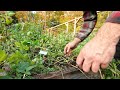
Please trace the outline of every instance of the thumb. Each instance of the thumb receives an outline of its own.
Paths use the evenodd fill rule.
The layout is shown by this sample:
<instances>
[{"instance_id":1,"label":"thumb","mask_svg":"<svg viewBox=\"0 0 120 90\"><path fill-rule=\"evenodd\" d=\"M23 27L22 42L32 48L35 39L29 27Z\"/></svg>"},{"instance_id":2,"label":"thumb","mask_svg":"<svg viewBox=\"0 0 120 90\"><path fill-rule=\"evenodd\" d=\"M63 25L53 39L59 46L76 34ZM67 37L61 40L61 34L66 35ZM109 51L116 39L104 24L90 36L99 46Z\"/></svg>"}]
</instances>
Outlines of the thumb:
<instances>
[{"instance_id":1,"label":"thumb","mask_svg":"<svg viewBox=\"0 0 120 90\"><path fill-rule=\"evenodd\" d=\"M65 46L64 50L64 54L67 54L69 52L68 47L69 46Z\"/></svg>"},{"instance_id":2,"label":"thumb","mask_svg":"<svg viewBox=\"0 0 120 90\"><path fill-rule=\"evenodd\" d=\"M108 62L107 64L101 64L101 68L104 69L108 67L109 66Z\"/></svg>"},{"instance_id":3,"label":"thumb","mask_svg":"<svg viewBox=\"0 0 120 90\"><path fill-rule=\"evenodd\" d=\"M70 52L70 47L67 48L67 53Z\"/></svg>"}]
</instances>

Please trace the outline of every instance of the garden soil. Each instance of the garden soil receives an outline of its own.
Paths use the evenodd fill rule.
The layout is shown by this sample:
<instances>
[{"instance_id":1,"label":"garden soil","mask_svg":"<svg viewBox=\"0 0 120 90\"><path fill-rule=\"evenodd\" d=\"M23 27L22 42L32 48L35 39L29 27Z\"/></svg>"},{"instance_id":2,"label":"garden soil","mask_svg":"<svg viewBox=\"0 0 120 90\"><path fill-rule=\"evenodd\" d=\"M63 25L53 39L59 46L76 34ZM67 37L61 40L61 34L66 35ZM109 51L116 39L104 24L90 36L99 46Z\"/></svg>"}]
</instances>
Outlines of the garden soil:
<instances>
[{"instance_id":1,"label":"garden soil","mask_svg":"<svg viewBox=\"0 0 120 90\"><path fill-rule=\"evenodd\" d=\"M64 69L58 71L47 73L49 74L37 74L32 76L36 79L101 79L100 74L101 73L96 73L96 74L92 72L86 73L82 73L81 70L80 70L76 68L71 66L66 66L68 67L64 67Z\"/></svg>"}]
</instances>

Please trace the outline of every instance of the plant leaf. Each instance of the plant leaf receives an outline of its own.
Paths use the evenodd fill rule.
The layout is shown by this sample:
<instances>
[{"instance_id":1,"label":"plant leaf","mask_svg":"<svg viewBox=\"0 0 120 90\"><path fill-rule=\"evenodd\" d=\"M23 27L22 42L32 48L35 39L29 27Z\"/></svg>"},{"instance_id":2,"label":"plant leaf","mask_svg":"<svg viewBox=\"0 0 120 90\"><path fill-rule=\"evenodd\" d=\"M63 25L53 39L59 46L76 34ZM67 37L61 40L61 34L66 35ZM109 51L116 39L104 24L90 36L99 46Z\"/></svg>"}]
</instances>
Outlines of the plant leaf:
<instances>
[{"instance_id":1,"label":"plant leaf","mask_svg":"<svg viewBox=\"0 0 120 90\"><path fill-rule=\"evenodd\" d=\"M0 62L4 61L6 59L7 55L5 52L6 51L0 50Z\"/></svg>"},{"instance_id":2,"label":"plant leaf","mask_svg":"<svg viewBox=\"0 0 120 90\"><path fill-rule=\"evenodd\" d=\"M15 42L15 45L16 47L20 47L20 43L19 42Z\"/></svg>"},{"instance_id":3,"label":"plant leaf","mask_svg":"<svg viewBox=\"0 0 120 90\"><path fill-rule=\"evenodd\" d=\"M29 71L35 67L37 66L35 65L31 66L30 65L27 69L26 67L26 71Z\"/></svg>"}]
</instances>

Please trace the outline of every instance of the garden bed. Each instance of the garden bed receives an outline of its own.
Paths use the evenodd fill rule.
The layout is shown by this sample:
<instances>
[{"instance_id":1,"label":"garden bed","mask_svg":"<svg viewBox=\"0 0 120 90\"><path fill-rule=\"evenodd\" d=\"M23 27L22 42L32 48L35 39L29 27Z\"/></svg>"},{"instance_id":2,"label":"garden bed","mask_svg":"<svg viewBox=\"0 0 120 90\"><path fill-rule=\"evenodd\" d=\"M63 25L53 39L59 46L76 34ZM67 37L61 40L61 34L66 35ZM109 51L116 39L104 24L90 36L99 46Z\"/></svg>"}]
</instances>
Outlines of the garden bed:
<instances>
[{"instance_id":1,"label":"garden bed","mask_svg":"<svg viewBox=\"0 0 120 90\"><path fill-rule=\"evenodd\" d=\"M91 73L91 72L86 74L86 76L79 71L79 70L72 67L68 67L70 68L67 68L67 70L58 71L47 73L49 74L37 74L33 76L35 79L100 79L100 77L99 73L95 74Z\"/></svg>"},{"instance_id":2,"label":"garden bed","mask_svg":"<svg viewBox=\"0 0 120 90\"><path fill-rule=\"evenodd\" d=\"M58 33L54 35L54 31L50 33L42 29L42 24L38 24L31 22L25 22L27 23L22 23L12 24L11 26L7 26L3 23L1 27L0 38L0 76L1 74L0 78L11 79L29 79L33 78L38 79L100 79L100 73L95 74L91 72L89 73L85 73L77 67L75 66L75 62L76 58L73 57L76 57L78 55L81 49L87 42L93 38L97 30L95 31L87 38L73 51L72 52L71 56L67 57L66 58L63 52L66 44L74 39L74 36L72 32L67 32L69 33L63 32L62 32L60 28L61 33ZM45 55L40 53L41 51L48 52Z\"/></svg>"},{"instance_id":3,"label":"garden bed","mask_svg":"<svg viewBox=\"0 0 120 90\"><path fill-rule=\"evenodd\" d=\"M36 79L101 79L100 72L96 73L91 72L87 73L84 72L74 65L70 63L69 63L66 65L61 67L60 69L60 66L58 71L50 72L46 74L36 74L32 76Z\"/></svg>"},{"instance_id":4,"label":"garden bed","mask_svg":"<svg viewBox=\"0 0 120 90\"><path fill-rule=\"evenodd\" d=\"M81 48L90 40L93 36L87 39L76 48L71 55L72 56L66 57L63 52L65 45L73 39L73 33L60 33L56 36L52 35L53 34L49 35L49 33L44 33L40 25L36 25L35 23L26 23L23 25L22 23L18 23L13 25L9 28L4 29L7 30L9 34L5 40L1 42L0 43L0 53L1 53L0 57L3 57L0 59L1 63L0 61L1 69L0 67L1 73L5 72L6 74L6 76L0 77L1 78L21 79L25 79L34 78L39 79L37 78L46 79L52 79L56 78L61 79L65 78L73 79L77 78L82 79L86 78L99 78L99 75L96 77L96 73L95 75L91 74L85 74L79 69L74 65L76 64L75 62L76 58L75 58L78 54ZM43 52L45 53L46 51L46 54L43 54ZM9 68L9 70L7 69L5 68Z\"/></svg>"}]
</instances>

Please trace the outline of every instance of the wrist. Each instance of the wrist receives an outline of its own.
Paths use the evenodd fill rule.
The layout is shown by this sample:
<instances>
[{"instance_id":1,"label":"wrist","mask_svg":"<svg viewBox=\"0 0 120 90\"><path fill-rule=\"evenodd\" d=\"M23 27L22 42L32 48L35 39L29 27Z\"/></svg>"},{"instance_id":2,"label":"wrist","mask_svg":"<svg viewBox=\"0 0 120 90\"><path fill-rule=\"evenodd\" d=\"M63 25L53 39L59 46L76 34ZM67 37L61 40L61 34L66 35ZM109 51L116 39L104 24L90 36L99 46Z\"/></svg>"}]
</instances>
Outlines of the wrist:
<instances>
[{"instance_id":1,"label":"wrist","mask_svg":"<svg viewBox=\"0 0 120 90\"><path fill-rule=\"evenodd\" d=\"M74 38L73 43L75 43L77 45L82 41L78 38Z\"/></svg>"}]
</instances>

